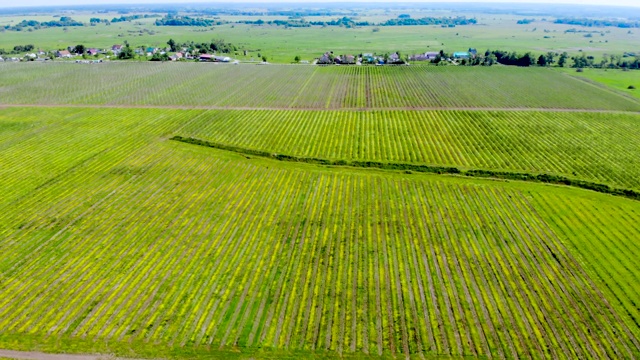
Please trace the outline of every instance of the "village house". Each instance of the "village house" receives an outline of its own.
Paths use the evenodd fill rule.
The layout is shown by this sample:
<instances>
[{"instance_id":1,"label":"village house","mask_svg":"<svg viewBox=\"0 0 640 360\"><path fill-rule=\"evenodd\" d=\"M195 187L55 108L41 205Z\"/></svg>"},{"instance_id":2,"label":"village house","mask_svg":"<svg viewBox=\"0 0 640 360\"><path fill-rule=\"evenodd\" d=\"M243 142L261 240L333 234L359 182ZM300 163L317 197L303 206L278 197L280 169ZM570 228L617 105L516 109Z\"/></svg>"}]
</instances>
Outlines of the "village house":
<instances>
[{"instance_id":1,"label":"village house","mask_svg":"<svg viewBox=\"0 0 640 360\"><path fill-rule=\"evenodd\" d=\"M230 62L231 60L231 58L230 57L222 56L218 56L214 55L213 58L214 61L219 62Z\"/></svg>"},{"instance_id":2,"label":"village house","mask_svg":"<svg viewBox=\"0 0 640 360\"><path fill-rule=\"evenodd\" d=\"M210 54L200 54L199 59L199 61L204 62L212 62L214 60L214 56Z\"/></svg>"},{"instance_id":3,"label":"village house","mask_svg":"<svg viewBox=\"0 0 640 360\"><path fill-rule=\"evenodd\" d=\"M325 65L332 64L333 64L333 61L330 52L327 52L321 56L318 60L317 64Z\"/></svg>"},{"instance_id":4,"label":"village house","mask_svg":"<svg viewBox=\"0 0 640 360\"><path fill-rule=\"evenodd\" d=\"M355 64L356 62L355 56L351 55L345 55L341 57L341 63L344 64Z\"/></svg>"},{"instance_id":5,"label":"village house","mask_svg":"<svg viewBox=\"0 0 640 360\"><path fill-rule=\"evenodd\" d=\"M183 58L184 57L182 53L180 52L178 52L168 58L172 61L177 61Z\"/></svg>"},{"instance_id":6,"label":"village house","mask_svg":"<svg viewBox=\"0 0 640 360\"><path fill-rule=\"evenodd\" d=\"M470 53L468 52L454 52L453 55L454 58L457 59L469 59L470 57Z\"/></svg>"},{"instance_id":7,"label":"village house","mask_svg":"<svg viewBox=\"0 0 640 360\"><path fill-rule=\"evenodd\" d=\"M100 53L101 52L97 49L95 48L91 48L87 50L87 54L93 56L94 56Z\"/></svg>"},{"instance_id":8,"label":"village house","mask_svg":"<svg viewBox=\"0 0 640 360\"><path fill-rule=\"evenodd\" d=\"M403 64L404 62L400 57L398 53L397 52L390 55L389 54L388 60L388 64Z\"/></svg>"},{"instance_id":9,"label":"village house","mask_svg":"<svg viewBox=\"0 0 640 360\"><path fill-rule=\"evenodd\" d=\"M111 49L111 51L115 54L113 55L118 55L122 50L122 45L113 45Z\"/></svg>"},{"instance_id":10,"label":"village house","mask_svg":"<svg viewBox=\"0 0 640 360\"><path fill-rule=\"evenodd\" d=\"M60 50L55 53L56 57L61 58L70 58L72 57L71 53L67 50Z\"/></svg>"},{"instance_id":11,"label":"village house","mask_svg":"<svg viewBox=\"0 0 640 360\"><path fill-rule=\"evenodd\" d=\"M435 52L425 52L424 54L420 54L414 55L410 57L410 60L415 61L430 61L434 60L438 57L439 53Z\"/></svg>"},{"instance_id":12,"label":"village house","mask_svg":"<svg viewBox=\"0 0 640 360\"><path fill-rule=\"evenodd\" d=\"M365 62L373 63L375 60L374 54L370 53L366 53L362 54L362 61Z\"/></svg>"}]
</instances>

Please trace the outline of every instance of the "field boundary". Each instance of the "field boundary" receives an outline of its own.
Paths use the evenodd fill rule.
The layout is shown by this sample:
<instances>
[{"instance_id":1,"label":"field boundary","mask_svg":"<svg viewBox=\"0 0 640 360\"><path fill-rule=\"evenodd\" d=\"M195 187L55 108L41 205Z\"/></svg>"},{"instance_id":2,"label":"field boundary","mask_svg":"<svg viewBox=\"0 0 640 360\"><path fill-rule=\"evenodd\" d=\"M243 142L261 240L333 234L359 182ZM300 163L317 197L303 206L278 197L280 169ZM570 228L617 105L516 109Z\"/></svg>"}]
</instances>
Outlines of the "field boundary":
<instances>
[{"instance_id":1,"label":"field boundary","mask_svg":"<svg viewBox=\"0 0 640 360\"><path fill-rule=\"evenodd\" d=\"M512 108L506 107L501 108L483 107L393 107L359 108L354 107L348 108L325 108L313 107L309 108L279 107L252 107L198 106L160 105L122 105L104 104L100 105L74 104L0 104L0 109L19 108L76 108L99 109L164 109L187 110L219 110L242 111L320 111L366 112L387 111L477 111L500 112L534 112L557 113L590 113L619 114L640 115L640 111L609 110L599 109L559 108L538 108L516 107Z\"/></svg>"},{"instance_id":2,"label":"field boundary","mask_svg":"<svg viewBox=\"0 0 640 360\"><path fill-rule=\"evenodd\" d=\"M71 354L63 353L59 354L47 353L36 351L24 351L10 350L0 349L0 357L3 357L13 359L45 360L98 360L105 359L103 360L114 358L107 355L97 355L75 354Z\"/></svg>"},{"instance_id":3,"label":"field boundary","mask_svg":"<svg viewBox=\"0 0 640 360\"><path fill-rule=\"evenodd\" d=\"M424 164L398 163L389 162L336 160L307 157L300 157L282 154L272 153L265 151L250 149L208 141L190 137L174 136L168 140L205 147L234 152L239 154L256 156L280 161L304 163L329 166L339 166L359 168L370 168L374 169L404 171L408 173L415 172L483 178L489 178L551 184L569 186L627 198L634 200L640 200L640 192L630 189L616 188L608 185L576 179L571 179L564 176L543 173L539 174L488 170L484 169L460 169L456 167L434 166Z\"/></svg>"}]
</instances>

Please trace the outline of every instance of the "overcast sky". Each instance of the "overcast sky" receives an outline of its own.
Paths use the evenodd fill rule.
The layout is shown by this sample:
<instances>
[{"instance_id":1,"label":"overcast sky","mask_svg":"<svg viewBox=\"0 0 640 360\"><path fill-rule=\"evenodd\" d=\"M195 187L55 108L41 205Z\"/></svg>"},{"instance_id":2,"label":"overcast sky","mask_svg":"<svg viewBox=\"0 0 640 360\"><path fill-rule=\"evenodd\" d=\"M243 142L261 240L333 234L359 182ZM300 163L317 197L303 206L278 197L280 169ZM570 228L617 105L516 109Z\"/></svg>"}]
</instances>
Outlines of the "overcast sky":
<instances>
[{"instance_id":1,"label":"overcast sky","mask_svg":"<svg viewBox=\"0 0 640 360\"><path fill-rule=\"evenodd\" d=\"M280 2L300 4L307 2L318 3L327 2L382 2L389 3L389 0L230 0L222 1L200 0L110 0L23 0L17 1L13 0L0 0L0 7L42 6L71 5L110 4L116 3L121 4L162 3L227 3L282 3ZM620 6L629 6L640 7L640 0L608 0L604 1L600 0L488 0L437 0L433 1L407 0L401 2L419 2L423 3L436 2L469 2L486 3L490 2L509 3L548 3L559 4L563 3L572 4L615 5Z\"/></svg>"}]
</instances>

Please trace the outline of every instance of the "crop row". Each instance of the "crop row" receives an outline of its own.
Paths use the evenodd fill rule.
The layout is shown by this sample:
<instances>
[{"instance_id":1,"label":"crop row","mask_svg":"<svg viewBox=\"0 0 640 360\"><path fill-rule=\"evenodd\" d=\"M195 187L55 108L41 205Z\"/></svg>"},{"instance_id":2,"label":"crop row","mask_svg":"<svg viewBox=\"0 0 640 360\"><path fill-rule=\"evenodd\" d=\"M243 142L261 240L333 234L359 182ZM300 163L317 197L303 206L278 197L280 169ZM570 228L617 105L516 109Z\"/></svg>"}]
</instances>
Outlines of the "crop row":
<instances>
[{"instance_id":1,"label":"crop row","mask_svg":"<svg viewBox=\"0 0 640 360\"><path fill-rule=\"evenodd\" d=\"M465 111L374 111L370 112L326 111L210 111L185 127L180 134L221 144L292 156L333 160L390 162L504 171L543 173L636 189L640 188L640 141L639 117L634 115L579 113L555 113L522 111L500 112Z\"/></svg>"},{"instance_id":2,"label":"crop row","mask_svg":"<svg viewBox=\"0 0 640 360\"><path fill-rule=\"evenodd\" d=\"M114 63L86 66L64 63L48 64L0 64L0 86L3 104L54 104L188 106L315 109L450 108L560 108L640 111L640 103L547 69L436 67L340 67L225 65L182 63Z\"/></svg>"},{"instance_id":3,"label":"crop row","mask_svg":"<svg viewBox=\"0 0 640 360\"><path fill-rule=\"evenodd\" d=\"M639 350L633 322L608 304L609 293L603 293L522 194L505 188L335 172L303 171L245 159L241 160L174 142L150 141L133 145L140 140L124 135L111 139L111 151L77 171L68 171L0 212L3 229L0 265L0 328L1 332L102 341L142 341L169 347L269 348L346 353L475 355L499 358L529 357L574 358L633 357ZM65 148L65 142L43 141L41 147L55 153ZM168 125L160 121L143 133L165 133ZM50 156L47 152L33 150L34 159ZM21 172L10 185L20 184ZM50 141L63 136L52 132ZM86 129L87 135L103 130Z\"/></svg>"},{"instance_id":4,"label":"crop row","mask_svg":"<svg viewBox=\"0 0 640 360\"><path fill-rule=\"evenodd\" d=\"M595 279L601 282L605 286L597 286L599 290L607 294L614 304L622 308L631 329L635 329L637 337L640 332L640 290L637 285L640 281L640 275L638 271L637 260L640 256L640 252L631 239L636 239L640 231L639 220L640 214L635 206L623 202L604 207L591 199L579 198L568 204L557 195L533 198L536 207L540 208L549 225L563 238L568 240L568 245L573 253L579 254L579 258ZM613 220L618 226L609 226Z\"/></svg>"}]
</instances>

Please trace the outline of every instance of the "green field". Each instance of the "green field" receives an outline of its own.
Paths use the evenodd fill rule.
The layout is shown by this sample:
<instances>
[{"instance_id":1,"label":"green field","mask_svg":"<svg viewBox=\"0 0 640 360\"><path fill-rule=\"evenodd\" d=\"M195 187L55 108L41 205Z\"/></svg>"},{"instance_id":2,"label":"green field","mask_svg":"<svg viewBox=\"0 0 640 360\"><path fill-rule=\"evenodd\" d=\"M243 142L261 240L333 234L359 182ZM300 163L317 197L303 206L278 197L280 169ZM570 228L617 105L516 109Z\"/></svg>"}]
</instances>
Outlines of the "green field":
<instances>
[{"instance_id":1,"label":"green field","mask_svg":"<svg viewBox=\"0 0 640 360\"><path fill-rule=\"evenodd\" d=\"M201 63L109 63L92 65L63 63L43 64L0 64L0 104L75 105L221 107L235 108L322 109L506 108L585 109L640 111L640 102L548 69L504 67L481 68L420 66L398 67L326 67L283 65L258 66L254 65L221 65Z\"/></svg>"},{"instance_id":2,"label":"green field","mask_svg":"<svg viewBox=\"0 0 640 360\"><path fill-rule=\"evenodd\" d=\"M555 174L628 188L640 189L640 116L624 114L540 112L534 111L372 111L362 112L340 111L256 111L208 111L182 128L179 135L209 141L214 143L299 157L338 160L377 161L389 163L404 163L459 167L463 169L480 169Z\"/></svg>"},{"instance_id":3,"label":"green field","mask_svg":"<svg viewBox=\"0 0 640 360\"><path fill-rule=\"evenodd\" d=\"M548 185L277 162L168 140L172 135L188 133L210 134L218 119L236 119L240 112L169 109L59 108L9 108L0 111L0 189L0 324L0 348L109 353L132 356L227 357L393 356L412 357L445 355L508 358L633 358L640 355L639 270L635 261L639 254L632 241L639 233L640 202L588 191ZM605 115L535 114L537 121L557 132L584 122L600 123ZM613 114L608 126L624 134L636 118ZM372 128L373 143L382 143L388 131ZM290 116L276 110L247 112L268 117ZM457 114L469 117L473 112L430 113L434 117ZM315 122L313 118L294 112L301 121ZM521 113L515 112L500 122L514 121ZM626 151L610 146L613 157ZM343 117L341 112L323 112L326 116ZM407 140L409 153L419 148ZM478 111L479 121L490 116Z\"/></svg>"},{"instance_id":4,"label":"green field","mask_svg":"<svg viewBox=\"0 0 640 360\"><path fill-rule=\"evenodd\" d=\"M565 69L565 72L580 78L585 79L594 83L598 83L606 86L619 92L624 93L637 98L640 98L640 92L637 90L640 89L640 72L634 71L611 70L597 69L583 69L583 72L579 73L574 69ZM629 89L630 85L637 89Z\"/></svg>"}]
</instances>

